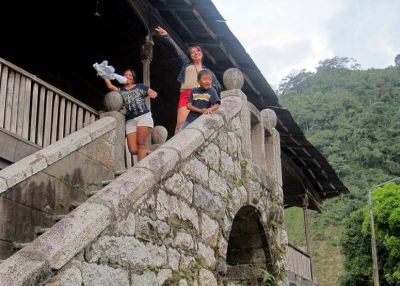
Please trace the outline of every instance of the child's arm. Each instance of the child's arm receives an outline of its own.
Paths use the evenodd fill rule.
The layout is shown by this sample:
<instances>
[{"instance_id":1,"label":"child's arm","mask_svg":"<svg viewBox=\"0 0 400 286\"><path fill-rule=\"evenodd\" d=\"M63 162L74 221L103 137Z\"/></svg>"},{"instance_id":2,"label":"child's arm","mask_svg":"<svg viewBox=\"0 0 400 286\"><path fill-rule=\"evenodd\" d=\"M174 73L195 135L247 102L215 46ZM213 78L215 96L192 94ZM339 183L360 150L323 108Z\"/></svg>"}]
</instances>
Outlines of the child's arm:
<instances>
[{"instance_id":1,"label":"child's arm","mask_svg":"<svg viewBox=\"0 0 400 286\"><path fill-rule=\"evenodd\" d=\"M150 98L155 99L157 96L158 95L156 91L155 91L150 88L148 88L147 94Z\"/></svg>"},{"instance_id":2,"label":"child's arm","mask_svg":"<svg viewBox=\"0 0 400 286\"><path fill-rule=\"evenodd\" d=\"M111 91L118 91L118 88L112 84L110 80L106 79L104 79L105 84L108 90Z\"/></svg>"},{"instance_id":3,"label":"child's arm","mask_svg":"<svg viewBox=\"0 0 400 286\"><path fill-rule=\"evenodd\" d=\"M191 111L199 113L203 114L206 109L201 109L193 106L191 102L188 102L186 107Z\"/></svg>"},{"instance_id":4,"label":"child's arm","mask_svg":"<svg viewBox=\"0 0 400 286\"><path fill-rule=\"evenodd\" d=\"M205 109L203 113L206 114L210 114L217 110L219 108L220 104L218 103L217 103L213 105L209 108L206 109L206 111Z\"/></svg>"}]
</instances>

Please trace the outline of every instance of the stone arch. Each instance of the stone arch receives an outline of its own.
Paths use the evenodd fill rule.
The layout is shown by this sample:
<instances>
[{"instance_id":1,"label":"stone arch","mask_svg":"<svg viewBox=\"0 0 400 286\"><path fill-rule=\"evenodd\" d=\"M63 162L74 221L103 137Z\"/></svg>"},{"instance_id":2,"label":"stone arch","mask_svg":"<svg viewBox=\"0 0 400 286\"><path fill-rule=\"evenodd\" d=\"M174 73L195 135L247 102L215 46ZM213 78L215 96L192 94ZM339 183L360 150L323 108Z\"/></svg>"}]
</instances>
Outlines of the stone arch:
<instances>
[{"instance_id":1,"label":"stone arch","mask_svg":"<svg viewBox=\"0 0 400 286\"><path fill-rule=\"evenodd\" d=\"M255 207L247 205L242 207L237 213L233 221L229 237L227 251L227 255L228 275L234 278L240 279L259 278L262 273L261 269L267 269L270 273L272 270L272 258L270 254L270 249L266 233L263 225L261 221L261 214Z\"/></svg>"}]
</instances>

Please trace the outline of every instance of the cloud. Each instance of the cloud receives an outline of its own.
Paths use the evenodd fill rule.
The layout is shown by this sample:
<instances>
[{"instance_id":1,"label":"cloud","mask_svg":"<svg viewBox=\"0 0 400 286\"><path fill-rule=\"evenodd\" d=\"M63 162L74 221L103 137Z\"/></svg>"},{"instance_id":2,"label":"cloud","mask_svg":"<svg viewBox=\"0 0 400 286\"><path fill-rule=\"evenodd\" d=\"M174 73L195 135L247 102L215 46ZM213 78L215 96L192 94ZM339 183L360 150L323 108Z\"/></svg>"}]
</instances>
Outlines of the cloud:
<instances>
[{"instance_id":1,"label":"cloud","mask_svg":"<svg viewBox=\"0 0 400 286\"><path fill-rule=\"evenodd\" d=\"M229 27L245 48L271 85L276 86L280 80L294 69L305 69L313 71L320 61L335 56L355 58L364 68L373 67L385 67L393 64L394 56L400 53L400 20L398 13L400 9L400 1L396 0L297 0L248 0L244 3L240 1L224 0L212 0L221 14L227 21Z\"/></svg>"}]
</instances>

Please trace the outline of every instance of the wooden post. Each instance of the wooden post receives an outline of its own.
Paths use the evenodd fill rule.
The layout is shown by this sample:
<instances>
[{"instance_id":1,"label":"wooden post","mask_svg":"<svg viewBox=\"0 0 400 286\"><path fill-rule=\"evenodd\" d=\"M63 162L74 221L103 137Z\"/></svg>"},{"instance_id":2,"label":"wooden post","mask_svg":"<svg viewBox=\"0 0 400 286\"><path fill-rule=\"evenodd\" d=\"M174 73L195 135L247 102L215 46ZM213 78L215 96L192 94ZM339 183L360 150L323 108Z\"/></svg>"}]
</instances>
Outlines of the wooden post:
<instances>
[{"instance_id":1,"label":"wooden post","mask_svg":"<svg viewBox=\"0 0 400 286\"><path fill-rule=\"evenodd\" d=\"M308 216L308 197L306 192L305 195L303 199L303 208L304 226L306 242L307 252L310 258L310 265L311 277L313 281L312 259L311 251L311 245L309 233Z\"/></svg>"},{"instance_id":2,"label":"wooden post","mask_svg":"<svg viewBox=\"0 0 400 286\"><path fill-rule=\"evenodd\" d=\"M373 269L373 276L374 286L379 286L379 273L378 264L377 253L376 244L375 229L374 220L373 205L372 194L372 190L369 190L368 194L369 200L369 214L370 218L371 236L371 247L372 251Z\"/></svg>"},{"instance_id":3,"label":"wooden post","mask_svg":"<svg viewBox=\"0 0 400 286\"><path fill-rule=\"evenodd\" d=\"M141 53L140 53L143 66L143 83L149 87L150 87L150 65L152 60L153 54L153 49L154 43L152 40L150 35L148 35L143 43L142 42L141 49ZM146 104L150 110L151 107L150 104L150 100L147 96L146 100Z\"/></svg>"}]
</instances>

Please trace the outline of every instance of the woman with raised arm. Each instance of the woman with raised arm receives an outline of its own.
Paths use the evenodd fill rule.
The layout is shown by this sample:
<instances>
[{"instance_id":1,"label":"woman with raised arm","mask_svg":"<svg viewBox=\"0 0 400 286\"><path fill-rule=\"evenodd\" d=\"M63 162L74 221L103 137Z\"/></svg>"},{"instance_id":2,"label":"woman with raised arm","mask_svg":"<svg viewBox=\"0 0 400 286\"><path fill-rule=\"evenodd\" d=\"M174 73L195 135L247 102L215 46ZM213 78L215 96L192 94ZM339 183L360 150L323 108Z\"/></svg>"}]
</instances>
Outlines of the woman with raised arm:
<instances>
[{"instance_id":1,"label":"woman with raised arm","mask_svg":"<svg viewBox=\"0 0 400 286\"><path fill-rule=\"evenodd\" d=\"M123 99L123 102L126 109L126 133L128 148L131 154L137 154L138 161L142 160L150 152L146 146L150 133L154 125L151 113L145 103L145 97L148 96L153 99L157 97L157 93L152 89L141 83L136 83L136 77L135 72L131 69L125 70L123 75L127 79L125 84L120 88L113 85L109 79L103 79L109 91L116 91L120 93Z\"/></svg>"},{"instance_id":2,"label":"woman with raised arm","mask_svg":"<svg viewBox=\"0 0 400 286\"><path fill-rule=\"evenodd\" d=\"M182 62L182 66L177 78L181 85L180 90L180 96L178 105L177 116L177 122L175 130L175 134L180 131L184 123L189 112L186 106L192 89L199 87L197 79L198 73L202 70L207 69L202 62L203 56L203 52L200 46L192 46L188 48L189 56L186 55L169 35L167 31L161 27L157 27L155 30L169 45L173 47ZM218 92L221 90L221 86L213 72L212 74L212 85Z\"/></svg>"}]
</instances>

